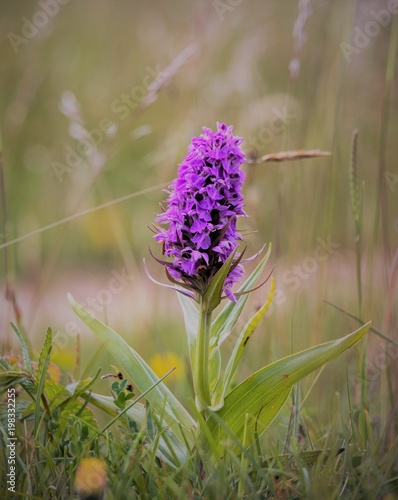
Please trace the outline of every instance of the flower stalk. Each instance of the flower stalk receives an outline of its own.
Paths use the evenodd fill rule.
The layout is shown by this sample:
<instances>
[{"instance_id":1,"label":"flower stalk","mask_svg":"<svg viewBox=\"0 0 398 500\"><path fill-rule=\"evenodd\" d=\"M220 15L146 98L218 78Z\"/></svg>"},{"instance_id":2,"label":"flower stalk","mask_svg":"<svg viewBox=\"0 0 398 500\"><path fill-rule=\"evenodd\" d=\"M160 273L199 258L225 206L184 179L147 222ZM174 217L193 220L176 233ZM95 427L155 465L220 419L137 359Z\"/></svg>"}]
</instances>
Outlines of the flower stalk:
<instances>
[{"instance_id":1,"label":"flower stalk","mask_svg":"<svg viewBox=\"0 0 398 500\"><path fill-rule=\"evenodd\" d=\"M211 321L212 313L206 306L206 305L202 299L200 306L199 318L195 356L194 370L193 377L196 396L196 404L199 411L203 410L207 407L211 405L211 398L209 378L209 361L210 341Z\"/></svg>"}]
</instances>

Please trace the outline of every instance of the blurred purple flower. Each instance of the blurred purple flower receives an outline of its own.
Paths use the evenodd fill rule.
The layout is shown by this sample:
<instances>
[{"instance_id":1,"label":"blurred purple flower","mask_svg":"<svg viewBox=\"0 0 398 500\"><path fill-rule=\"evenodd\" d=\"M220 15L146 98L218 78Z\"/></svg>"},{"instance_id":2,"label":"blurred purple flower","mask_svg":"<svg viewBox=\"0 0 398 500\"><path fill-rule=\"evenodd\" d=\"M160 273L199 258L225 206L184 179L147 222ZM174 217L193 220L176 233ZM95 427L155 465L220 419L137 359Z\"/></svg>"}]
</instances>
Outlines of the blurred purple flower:
<instances>
[{"instance_id":1,"label":"blurred purple flower","mask_svg":"<svg viewBox=\"0 0 398 500\"><path fill-rule=\"evenodd\" d=\"M172 262L164 262L170 277L175 280L180 280L200 294L204 293L211 279L236 248L241 237L236 228L237 217L245 216L241 188L246 174L239 168L245 161L245 156L240 147L242 139L232 134L232 128L218 122L216 132L204 127L202 136L194 138L178 171L178 176L169 187L167 205L163 213L157 216L156 221L163 225L167 225L168 229L155 226L157 233L154 238L163 245L163 251L166 256L174 258ZM231 300L236 300L230 288L243 274L243 267L239 264L232 267L224 283L224 291Z\"/></svg>"}]
</instances>

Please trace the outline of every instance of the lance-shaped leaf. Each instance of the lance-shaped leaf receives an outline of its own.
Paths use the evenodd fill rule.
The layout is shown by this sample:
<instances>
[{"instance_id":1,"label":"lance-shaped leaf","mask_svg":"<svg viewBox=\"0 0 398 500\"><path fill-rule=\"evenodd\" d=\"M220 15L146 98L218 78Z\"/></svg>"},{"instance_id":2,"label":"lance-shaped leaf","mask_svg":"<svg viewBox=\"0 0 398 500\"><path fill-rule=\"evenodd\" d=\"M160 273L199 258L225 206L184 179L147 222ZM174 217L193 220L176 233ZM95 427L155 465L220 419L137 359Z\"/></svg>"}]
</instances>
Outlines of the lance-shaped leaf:
<instances>
[{"instance_id":1,"label":"lance-shaped leaf","mask_svg":"<svg viewBox=\"0 0 398 500\"><path fill-rule=\"evenodd\" d=\"M117 409L114 403L114 398L112 397L94 393L92 391L81 394L82 398L113 417L117 414ZM127 414L131 419L135 421L139 429L145 427L146 419L146 411L145 406L141 403L136 403L135 405L128 409ZM77 384L78 383L74 383L67 386L68 390L72 395L76 388Z\"/></svg>"},{"instance_id":2,"label":"lance-shaped leaf","mask_svg":"<svg viewBox=\"0 0 398 500\"><path fill-rule=\"evenodd\" d=\"M239 296L236 302L229 301L212 323L211 340L212 347L221 345L228 336L236 323L248 299L248 293ZM269 245L268 251L259 264L239 289L238 293L246 292L254 287L265 267L270 255L272 246Z\"/></svg>"},{"instance_id":3,"label":"lance-shaped leaf","mask_svg":"<svg viewBox=\"0 0 398 500\"><path fill-rule=\"evenodd\" d=\"M81 397L85 394L89 392L96 381L100 373L100 369L99 369L94 377L90 378L70 384L63 389L69 392L69 396L67 396L64 400L60 402L56 402L58 407L62 410L67 406L74 400L76 400ZM52 410L56 407L52 404L51 408Z\"/></svg>"},{"instance_id":4,"label":"lance-shaped leaf","mask_svg":"<svg viewBox=\"0 0 398 500\"><path fill-rule=\"evenodd\" d=\"M209 385L211 394L214 394L219 386L220 388L222 383L221 370L221 354L220 349L216 349L210 352L209 361ZM212 399L212 406L213 404L213 396Z\"/></svg>"},{"instance_id":5,"label":"lance-shaped leaf","mask_svg":"<svg viewBox=\"0 0 398 500\"><path fill-rule=\"evenodd\" d=\"M105 346L110 354L117 360L118 366L126 377L131 380L141 393L146 391L159 381L159 378L140 356L125 342L126 341L110 328L95 318L84 309L68 293L68 299L74 311L87 325ZM195 422L186 410L162 381L146 394L146 398L156 413L164 415L164 419L168 426L183 440L185 438L192 440L195 427Z\"/></svg>"},{"instance_id":6,"label":"lance-shaped leaf","mask_svg":"<svg viewBox=\"0 0 398 500\"><path fill-rule=\"evenodd\" d=\"M13 329L18 337L21 345L22 355L24 366L27 372L31 374L33 370L32 367L30 355L29 350L29 348L26 341L24 337L18 328L15 324L11 323L11 325Z\"/></svg>"},{"instance_id":7,"label":"lance-shaped leaf","mask_svg":"<svg viewBox=\"0 0 398 500\"><path fill-rule=\"evenodd\" d=\"M195 357L196 343L198 329L199 319L199 312L197 307L194 301L184 295L179 294L178 296L183 313L188 344L190 360L193 373L195 369L194 364Z\"/></svg>"},{"instance_id":8,"label":"lance-shaped leaf","mask_svg":"<svg viewBox=\"0 0 398 500\"><path fill-rule=\"evenodd\" d=\"M33 399L35 399L35 395L36 389L35 384L31 380L31 375L26 373L22 376L15 375L15 378L10 378L5 387L0 380L2 390L6 390L8 387L12 387L13 385L20 384L31 397ZM8 372L11 371L15 371L14 367L4 358L0 356L0 367Z\"/></svg>"},{"instance_id":9,"label":"lance-shaped leaf","mask_svg":"<svg viewBox=\"0 0 398 500\"><path fill-rule=\"evenodd\" d=\"M273 299L275 288L275 280L272 278L271 289L268 298L264 304L247 323L243 329L236 342L232 353L227 364L224 375L221 388L218 393L216 392L214 399L214 404L222 404L225 396L229 390L234 375L248 344L249 339L259 324L261 320L266 313Z\"/></svg>"},{"instance_id":10,"label":"lance-shaped leaf","mask_svg":"<svg viewBox=\"0 0 398 500\"><path fill-rule=\"evenodd\" d=\"M44 386L45 374L43 378L43 376L43 372L46 372L50 361L50 355L52 347L52 332L51 328L48 328L46 335L44 344L40 353L37 372L35 378L35 383L37 387L42 379L43 379L43 388Z\"/></svg>"},{"instance_id":11,"label":"lance-shaped leaf","mask_svg":"<svg viewBox=\"0 0 398 500\"><path fill-rule=\"evenodd\" d=\"M282 408L288 396L293 385L306 376L360 341L369 329L371 321L356 331L338 340L325 343L279 360L261 369L250 376L229 393L225 398L224 405L216 414L234 434L242 441L244 430L246 433L246 443L251 444L254 440L255 430L260 435L269 425ZM209 430L216 440L220 441L226 438L218 421L210 417L208 424ZM250 416L245 430L246 414Z\"/></svg>"},{"instance_id":12,"label":"lance-shaped leaf","mask_svg":"<svg viewBox=\"0 0 398 500\"><path fill-rule=\"evenodd\" d=\"M51 328L48 328L44 344L39 357L38 370L36 376L35 384L37 389L36 399L36 403L34 417L34 435L37 436L39 431L40 417L40 402L43 394L46 381L47 370L50 362L50 357L52 346L52 332Z\"/></svg>"},{"instance_id":13,"label":"lance-shaped leaf","mask_svg":"<svg viewBox=\"0 0 398 500\"><path fill-rule=\"evenodd\" d=\"M237 249L236 247L235 249L228 258L222 266L217 272L211 280L209 285L203 296L202 301L203 307L209 312L213 311L220 303L223 289L223 286L229 272L235 265L237 265L243 254L243 252L234 264L233 262Z\"/></svg>"}]
</instances>

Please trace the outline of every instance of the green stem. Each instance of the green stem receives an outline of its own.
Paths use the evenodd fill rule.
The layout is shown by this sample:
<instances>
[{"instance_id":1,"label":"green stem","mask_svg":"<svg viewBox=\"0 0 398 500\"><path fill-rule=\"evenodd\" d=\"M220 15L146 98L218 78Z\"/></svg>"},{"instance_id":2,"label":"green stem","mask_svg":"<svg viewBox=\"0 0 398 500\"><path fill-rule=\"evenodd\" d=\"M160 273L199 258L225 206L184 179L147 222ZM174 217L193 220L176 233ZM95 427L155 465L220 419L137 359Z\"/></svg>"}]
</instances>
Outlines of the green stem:
<instances>
[{"instance_id":1,"label":"green stem","mask_svg":"<svg viewBox=\"0 0 398 500\"><path fill-rule=\"evenodd\" d=\"M355 244L356 248L356 263L357 285L358 306L359 312L359 317L363 317L362 310L362 282L361 275L362 277L361 262L361 246L360 237L361 239L360 228L356 232L356 240Z\"/></svg>"},{"instance_id":2,"label":"green stem","mask_svg":"<svg viewBox=\"0 0 398 500\"><path fill-rule=\"evenodd\" d=\"M211 400L209 380L209 350L211 323L211 312L208 311L204 303L202 301L200 309L198 330L195 356L196 360L195 364L194 383L198 409L201 411L207 406L211 406Z\"/></svg>"},{"instance_id":3,"label":"green stem","mask_svg":"<svg viewBox=\"0 0 398 500\"><path fill-rule=\"evenodd\" d=\"M356 232L356 259L357 281L358 303L359 317L363 317L362 310L362 293L361 270L361 254L360 239L361 235L360 224L358 221ZM360 368L361 382L361 401L362 409L366 406L367 392L366 372L367 362L367 343L365 338L362 345L361 354ZM364 422L362 433L366 439L366 424Z\"/></svg>"}]
</instances>

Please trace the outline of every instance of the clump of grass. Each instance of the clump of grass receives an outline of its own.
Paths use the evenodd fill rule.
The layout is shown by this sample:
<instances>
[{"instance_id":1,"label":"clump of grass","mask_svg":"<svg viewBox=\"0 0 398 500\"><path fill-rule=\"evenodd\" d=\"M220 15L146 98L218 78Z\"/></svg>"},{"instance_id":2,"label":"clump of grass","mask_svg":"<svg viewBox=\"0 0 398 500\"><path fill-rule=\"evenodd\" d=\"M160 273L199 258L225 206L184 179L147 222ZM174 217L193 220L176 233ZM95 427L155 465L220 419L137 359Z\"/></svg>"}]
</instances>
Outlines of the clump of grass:
<instances>
[{"instance_id":1,"label":"clump of grass","mask_svg":"<svg viewBox=\"0 0 398 500\"><path fill-rule=\"evenodd\" d=\"M145 428L140 428L128 407L135 396L129 382L117 373L108 396L102 398L102 404L89 404L92 388L99 375L64 385L59 381L59 373L50 363L53 333L49 329L37 364L33 361L23 337L15 326L21 345L21 356L1 357L1 391L4 396L12 387L17 391L16 406L16 477L15 494L7 488L7 406L2 404L0 438L2 442L1 465L2 474L1 484L2 498L72 498L129 498L319 498L328 484L328 498L381 498L398 490L397 457L397 441L390 436L392 421L383 429L365 412L369 447L365 450L361 444L360 415L363 409L352 404L349 419L343 411L329 430L308 425L305 411L298 412L299 401L296 394L293 410L295 431L291 432L279 422L280 441L276 446L269 440L256 438L253 445L246 450L226 428L226 438L217 456L208 453L209 436L196 441L185 461L178 468L158 453L161 439L173 450L161 419L146 406ZM283 434L288 437L283 451ZM73 375L68 373L68 378L73 381ZM101 427L104 416L107 423ZM351 389L347 386L348 398Z\"/></svg>"}]
</instances>

